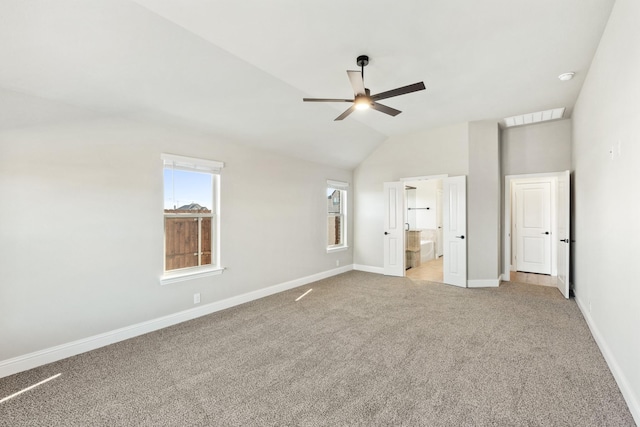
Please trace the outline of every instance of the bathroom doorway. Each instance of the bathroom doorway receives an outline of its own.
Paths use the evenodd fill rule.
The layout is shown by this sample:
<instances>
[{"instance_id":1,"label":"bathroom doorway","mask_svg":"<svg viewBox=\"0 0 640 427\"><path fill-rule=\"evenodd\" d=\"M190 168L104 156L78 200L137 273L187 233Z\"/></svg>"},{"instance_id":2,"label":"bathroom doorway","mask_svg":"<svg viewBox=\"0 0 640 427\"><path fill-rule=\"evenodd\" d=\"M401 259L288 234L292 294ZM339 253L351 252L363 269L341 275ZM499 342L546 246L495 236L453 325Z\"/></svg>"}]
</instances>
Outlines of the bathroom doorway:
<instances>
[{"instance_id":1,"label":"bathroom doorway","mask_svg":"<svg viewBox=\"0 0 640 427\"><path fill-rule=\"evenodd\" d=\"M405 255L405 274L407 278L443 283L443 260L442 197L442 177L426 178L404 181L405 189Z\"/></svg>"},{"instance_id":2,"label":"bathroom doorway","mask_svg":"<svg viewBox=\"0 0 640 427\"><path fill-rule=\"evenodd\" d=\"M415 263L408 262L413 269L420 263L422 256L420 246L423 240L422 233L411 233L411 225L407 220L409 211L405 193L405 186L407 182L442 179L442 201L440 205L442 209L442 256L438 258L442 261L442 278L435 279L442 283L462 287L467 287L467 259L466 220L467 213L466 202L466 176L455 176L441 175L437 176L404 178L399 181L383 182L384 201L383 250L384 262L383 275L404 277L408 275L405 269L407 257L414 257ZM405 241L409 240L407 234L413 234L412 250L407 251ZM437 242L424 242L428 254L429 246L438 248ZM415 227L420 227L420 223L416 223Z\"/></svg>"}]
</instances>

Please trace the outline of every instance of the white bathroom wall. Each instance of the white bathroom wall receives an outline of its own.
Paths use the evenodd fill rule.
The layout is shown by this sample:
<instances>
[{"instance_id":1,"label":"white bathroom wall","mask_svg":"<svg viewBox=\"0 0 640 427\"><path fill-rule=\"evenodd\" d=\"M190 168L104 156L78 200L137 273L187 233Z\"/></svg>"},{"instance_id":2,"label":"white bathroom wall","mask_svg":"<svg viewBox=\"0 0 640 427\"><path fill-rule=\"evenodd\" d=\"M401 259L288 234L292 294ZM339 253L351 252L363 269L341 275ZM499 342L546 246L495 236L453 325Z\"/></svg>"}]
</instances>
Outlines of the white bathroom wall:
<instances>
[{"instance_id":1,"label":"white bathroom wall","mask_svg":"<svg viewBox=\"0 0 640 427\"><path fill-rule=\"evenodd\" d=\"M404 183L406 184L405 189L405 204L407 209L406 214L406 224L409 224L409 229L416 229L417 225L417 211L414 209L417 205L417 188L413 189L409 188L408 190L406 187L409 186L415 186L409 183Z\"/></svg>"},{"instance_id":2,"label":"white bathroom wall","mask_svg":"<svg viewBox=\"0 0 640 427\"><path fill-rule=\"evenodd\" d=\"M0 365L6 360L193 308L193 293L201 293L201 306L316 274L352 264L353 249L326 254L326 179L352 182L352 171L293 159L181 129L112 118L94 119L90 115L85 121L67 121L9 129L6 122L0 132L0 330ZM159 282L163 266L163 209L161 152L224 161L221 182L221 251L224 274L161 286ZM353 242L353 219L348 218L349 242ZM353 212L353 185L349 189L349 212Z\"/></svg>"},{"instance_id":3,"label":"white bathroom wall","mask_svg":"<svg viewBox=\"0 0 640 427\"><path fill-rule=\"evenodd\" d=\"M416 219L416 228L423 229L436 229L436 191L438 180L425 180L416 182L416 207L421 208L429 207L429 210L420 209L415 211Z\"/></svg>"},{"instance_id":4,"label":"white bathroom wall","mask_svg":"<svg viewBox=\"0 0 640 427\"><path fill-rule=\"evenodd\" d=\"M573 115L572 163L574 170L573 225L573 282L577 301L618 382L636 422L640 425L640 325L640 289L636 266L640 249L640 199L637 188L640 177L640 19L640 3L636 0L617 0L576 104Z\"/></svg>"}]
</instances>

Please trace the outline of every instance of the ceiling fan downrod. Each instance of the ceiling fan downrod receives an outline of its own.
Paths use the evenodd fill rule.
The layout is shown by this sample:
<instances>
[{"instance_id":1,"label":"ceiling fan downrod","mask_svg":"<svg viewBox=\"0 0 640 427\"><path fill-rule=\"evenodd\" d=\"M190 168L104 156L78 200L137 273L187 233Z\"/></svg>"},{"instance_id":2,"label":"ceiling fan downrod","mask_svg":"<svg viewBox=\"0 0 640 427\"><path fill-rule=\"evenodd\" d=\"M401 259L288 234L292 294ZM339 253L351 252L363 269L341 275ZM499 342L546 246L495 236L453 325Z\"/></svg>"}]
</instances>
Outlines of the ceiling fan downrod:
<instances>
[{"instance_id":1,"label":"ceiling fan downrod","mask_svg":"<svg viewBox=\"0 0 640 427\"><path fill-rule=\"evenodd\" d=\"M364 67L368 65L369 61L369 57L366 55L361 55L357 57L357 64L360 68L361 66L361 75L364 82Z\"/></svg>"}]
</instances>

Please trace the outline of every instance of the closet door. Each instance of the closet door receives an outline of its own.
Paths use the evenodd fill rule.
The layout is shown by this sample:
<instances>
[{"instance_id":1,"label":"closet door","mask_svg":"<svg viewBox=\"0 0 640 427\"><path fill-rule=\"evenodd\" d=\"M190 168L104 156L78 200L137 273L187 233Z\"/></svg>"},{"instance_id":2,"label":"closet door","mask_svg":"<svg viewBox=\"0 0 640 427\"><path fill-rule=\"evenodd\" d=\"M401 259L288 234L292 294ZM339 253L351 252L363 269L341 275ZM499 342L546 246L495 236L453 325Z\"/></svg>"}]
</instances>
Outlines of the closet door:
<instances>
[{"instance_id":1,"label":"closet door","mask_svg":"<svg viewBox=\"0 0 640 427\"><path fill-rule=\"evenodd\" d=\"M516 185L516 222L515 226L516 232L516 267L518 271L543 274L551 274L551 181L521 184Z\"/></svg>"}]
</instances>

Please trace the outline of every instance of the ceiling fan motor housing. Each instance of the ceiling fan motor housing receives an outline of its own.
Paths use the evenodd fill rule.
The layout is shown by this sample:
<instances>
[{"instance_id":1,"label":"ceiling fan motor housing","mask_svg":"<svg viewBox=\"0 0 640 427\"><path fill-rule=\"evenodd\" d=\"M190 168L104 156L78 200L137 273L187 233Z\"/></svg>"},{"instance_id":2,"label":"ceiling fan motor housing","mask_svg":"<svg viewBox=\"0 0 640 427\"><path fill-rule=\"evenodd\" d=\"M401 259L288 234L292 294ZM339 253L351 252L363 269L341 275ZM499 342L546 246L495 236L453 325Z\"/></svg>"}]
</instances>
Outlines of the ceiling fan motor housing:
<instances>
[{"instance_id":1,"label":"ceiling fan motor housing","mask_svg":"<svg viewBox=\"0 0 640 427\"><path fill-rule=\"evenodd\" d=\"M361 55L357 57L357 64L359 67L363 67L368 65L369 61L369 57L366 55Z\"/></svg>"}]
</instances>

